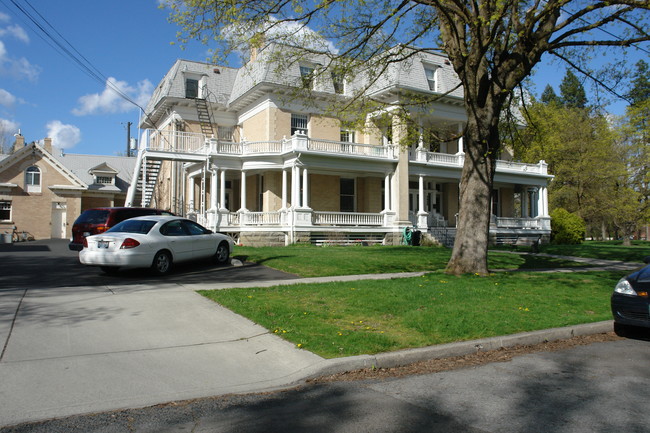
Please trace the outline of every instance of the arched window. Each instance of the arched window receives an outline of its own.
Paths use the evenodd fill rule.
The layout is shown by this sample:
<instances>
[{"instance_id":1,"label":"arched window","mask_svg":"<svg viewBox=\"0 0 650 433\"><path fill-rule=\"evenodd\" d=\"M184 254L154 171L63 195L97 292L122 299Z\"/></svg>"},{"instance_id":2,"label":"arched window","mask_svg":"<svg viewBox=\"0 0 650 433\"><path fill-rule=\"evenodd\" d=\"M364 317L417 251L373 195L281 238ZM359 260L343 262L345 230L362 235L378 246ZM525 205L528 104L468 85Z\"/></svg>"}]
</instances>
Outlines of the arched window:
<instances>
[{"instance_id":1,"label":"arched window","mask_svg":"<svg viewBox=\"0 0 650 433\"><path fill-rule=\"evenodd\" d=\"M26 192L31 193L41 193L41 173L40 169L36 166L31 166L26 169L25 174L25 182Z\"/></svg>"}]
</instances>

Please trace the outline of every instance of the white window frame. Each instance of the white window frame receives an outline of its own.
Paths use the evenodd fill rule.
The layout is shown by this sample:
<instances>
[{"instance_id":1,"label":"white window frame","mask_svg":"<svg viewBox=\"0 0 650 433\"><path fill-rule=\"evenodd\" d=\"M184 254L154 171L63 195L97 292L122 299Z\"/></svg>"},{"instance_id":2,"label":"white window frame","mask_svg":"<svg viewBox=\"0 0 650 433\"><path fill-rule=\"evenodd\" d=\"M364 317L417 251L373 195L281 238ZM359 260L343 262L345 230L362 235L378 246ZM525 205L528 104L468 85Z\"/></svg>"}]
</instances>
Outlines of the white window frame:
<instances>
[{"instance_id":1,"label":"white window frame","mask_svg":"<svg viewBox=\"0 0 650 433\"><path fill-rule=\"evenodd\" d=\"M438 91L438 83L439 79L438 79L440 67L435 65L424 64L424 68L425 74L428 84L430 90L436 92Z\"/></svg>"},{"instance_id":2,"label":"white window frame","mask_svg":"<svg viewBox=\"0 0 650 433\"><path fill-rule=\"evenodd\" d=\"M233 126L217 126L217 137L219 141L233 142L234 140L234 133L235 127Z\"/></svg>"},{"instance_id":3,"label":"white window frame","mask_svg":"<svg viewBox=\"0 0 650 433\"><path fill-rule=\"evenodd\" d=\"M42 180L42 172L38 166L29 166L25 171L25 189L27 193L40 193L42 190L41 186Z\"/></svg>"},{"instance_id":4,"label":"white window frame","mask_svg":"<svg viewBox=\"0 0 650 433\"><path fill-rule=\"evenodd\" d=\"M352 130L345 128L341 128L340 131L340 141L342 142L355 143L356 135L354 130Z\"/></svg>"},{"instance_id":5,"label":"white window frame","mask_svg":"<svg viewBox=\"0 0 650 433\"><path fill-rule=\"evenodd\" d=\"M9 212L9 216L6 220L1 217L2 214L0 212L0 221L6 222L11 221L12 221L12 201L10 200L0 200L0 211L7 211Z\"/></svg>"},{"instance_id":6,"label":"white window frame","mask_svg":"<svg viewBox=\"0 0 650 433\"><path fill-rule=\"evenodd\" d=\"M338 74L333 72L332 71L331 76L334 90L336 94L337 94L346 95L347 85L345 78L342 74ZM337 83L339 83L338 92L337 89Z\"/></svg>"},{"instance_id":7,"label":"white window frame","mask_svg":"<svg viewBox=\"0 0 650 433\"><path fill-rule=\"evenodd\" d=\"M308 131L309 117L307 114L293 113L291 115L291 137L298 131L302 131L308 135Z\"/></svg>"},{"instance_id":8,"label":"white window frame","mask_svg":"<svg viewBox=\"0 0 650 433\"><path fill-rule=\"evenodd\" d=\"M114 176L96 175L95 178L95 182L96 184L109 185L114 185L115 183L115 178Z\"/></svg>"},{"instance_id":9,"label":"white window frame","mask_svg":"<svg viewBox=\"0 0 650 433\"><path fill-rule=\"evenodd\" d=\"M308 89L314 89L314 74L315 68L311 66L307 65L299 65L300 75L301 77L302 87Z\"/></svg>"}]
</instances>

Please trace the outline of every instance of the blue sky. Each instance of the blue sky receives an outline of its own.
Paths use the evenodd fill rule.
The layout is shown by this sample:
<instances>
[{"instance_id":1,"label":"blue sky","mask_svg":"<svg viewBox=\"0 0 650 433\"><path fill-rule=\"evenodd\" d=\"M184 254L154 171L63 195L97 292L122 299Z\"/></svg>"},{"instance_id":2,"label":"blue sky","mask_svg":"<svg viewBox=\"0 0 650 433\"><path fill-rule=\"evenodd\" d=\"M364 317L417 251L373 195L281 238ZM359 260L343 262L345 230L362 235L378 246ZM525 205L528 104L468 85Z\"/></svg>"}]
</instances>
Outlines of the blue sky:
<instances>
[{"instance_id":1,"label":"blue sky","mask_svg":"<svg viewBox=\"0 0 650 433\"><path fill-rule=\"evenodd\" d=\"M126 123L132 121L131 136L138 137L139 109L120 98L106 87L105 79L109 79L132 99L144 107L152 91L177 58L206 61L207 47L195 43L183 50L175 44L177 27L167 22L167 11L158 9L156 0L113 0L109 2L99 2L91 0L67 0L63 2L48 0L33 0L29 2L58 32L103 75L101 80L91 78L69 59L44 41L31 22L18 12L11 0L0 0L0 122L10 134L8 139L13 143L13 135L19 128L27 142L38 141L45 137L52 137L55 144L69 153L116 155L126 152ZM551 65L540 68L534 78L538 95L549 82L559 94L558 88L565 71L564 66ZM624 103L610 107L615 114L623 114ZM14 0L19 4L24 6L23 0Z\"/></svg>"}]
</instances>

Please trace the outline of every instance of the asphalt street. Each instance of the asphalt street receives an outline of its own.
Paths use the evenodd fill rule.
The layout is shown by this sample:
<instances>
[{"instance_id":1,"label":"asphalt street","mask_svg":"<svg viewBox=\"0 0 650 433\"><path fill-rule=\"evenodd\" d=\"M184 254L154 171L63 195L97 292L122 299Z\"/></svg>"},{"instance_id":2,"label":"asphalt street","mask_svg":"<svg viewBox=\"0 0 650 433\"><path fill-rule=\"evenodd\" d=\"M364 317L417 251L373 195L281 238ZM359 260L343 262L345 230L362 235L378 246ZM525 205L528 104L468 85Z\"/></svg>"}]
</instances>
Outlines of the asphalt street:
<instances>
[{"instance_id":1,"label":"asphalt street","mask_svg":"<svg viewBox=\"0 0 650 433\"><path fill-rule=\"evenodd\" d=\"M351 432L474 432L478 433L541 432L591 433L596 432L649 432L650 412L647 408L647 391L650 387L650 372L647 361L650 354L649 341L628 339L579 347L564 351L532 354L515 358L511 361L446 372L381 380L307 385L287 390L263 394L229 395L123 411L94 414L0 429L1 433L148 432Z\"/></svg>"}]
</instances>

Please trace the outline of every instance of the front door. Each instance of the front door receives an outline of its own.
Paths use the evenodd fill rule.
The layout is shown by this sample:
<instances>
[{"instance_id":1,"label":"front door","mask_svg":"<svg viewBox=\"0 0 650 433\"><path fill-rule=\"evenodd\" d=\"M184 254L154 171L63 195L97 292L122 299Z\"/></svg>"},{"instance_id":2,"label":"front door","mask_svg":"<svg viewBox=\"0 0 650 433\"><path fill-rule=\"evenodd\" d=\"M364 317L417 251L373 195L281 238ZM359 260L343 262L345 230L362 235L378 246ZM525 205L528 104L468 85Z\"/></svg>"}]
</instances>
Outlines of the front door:
<instances>
[{"instance_id":1,"label":"front door","mask_svg":"<svg viewBox=\"0 0 650 433\"><path fill-rule=\"evenodd\" d=\"M52 202L51 225L51 239L62 239L66 238L66 202Z\"/></svg>"}]
</instances>

